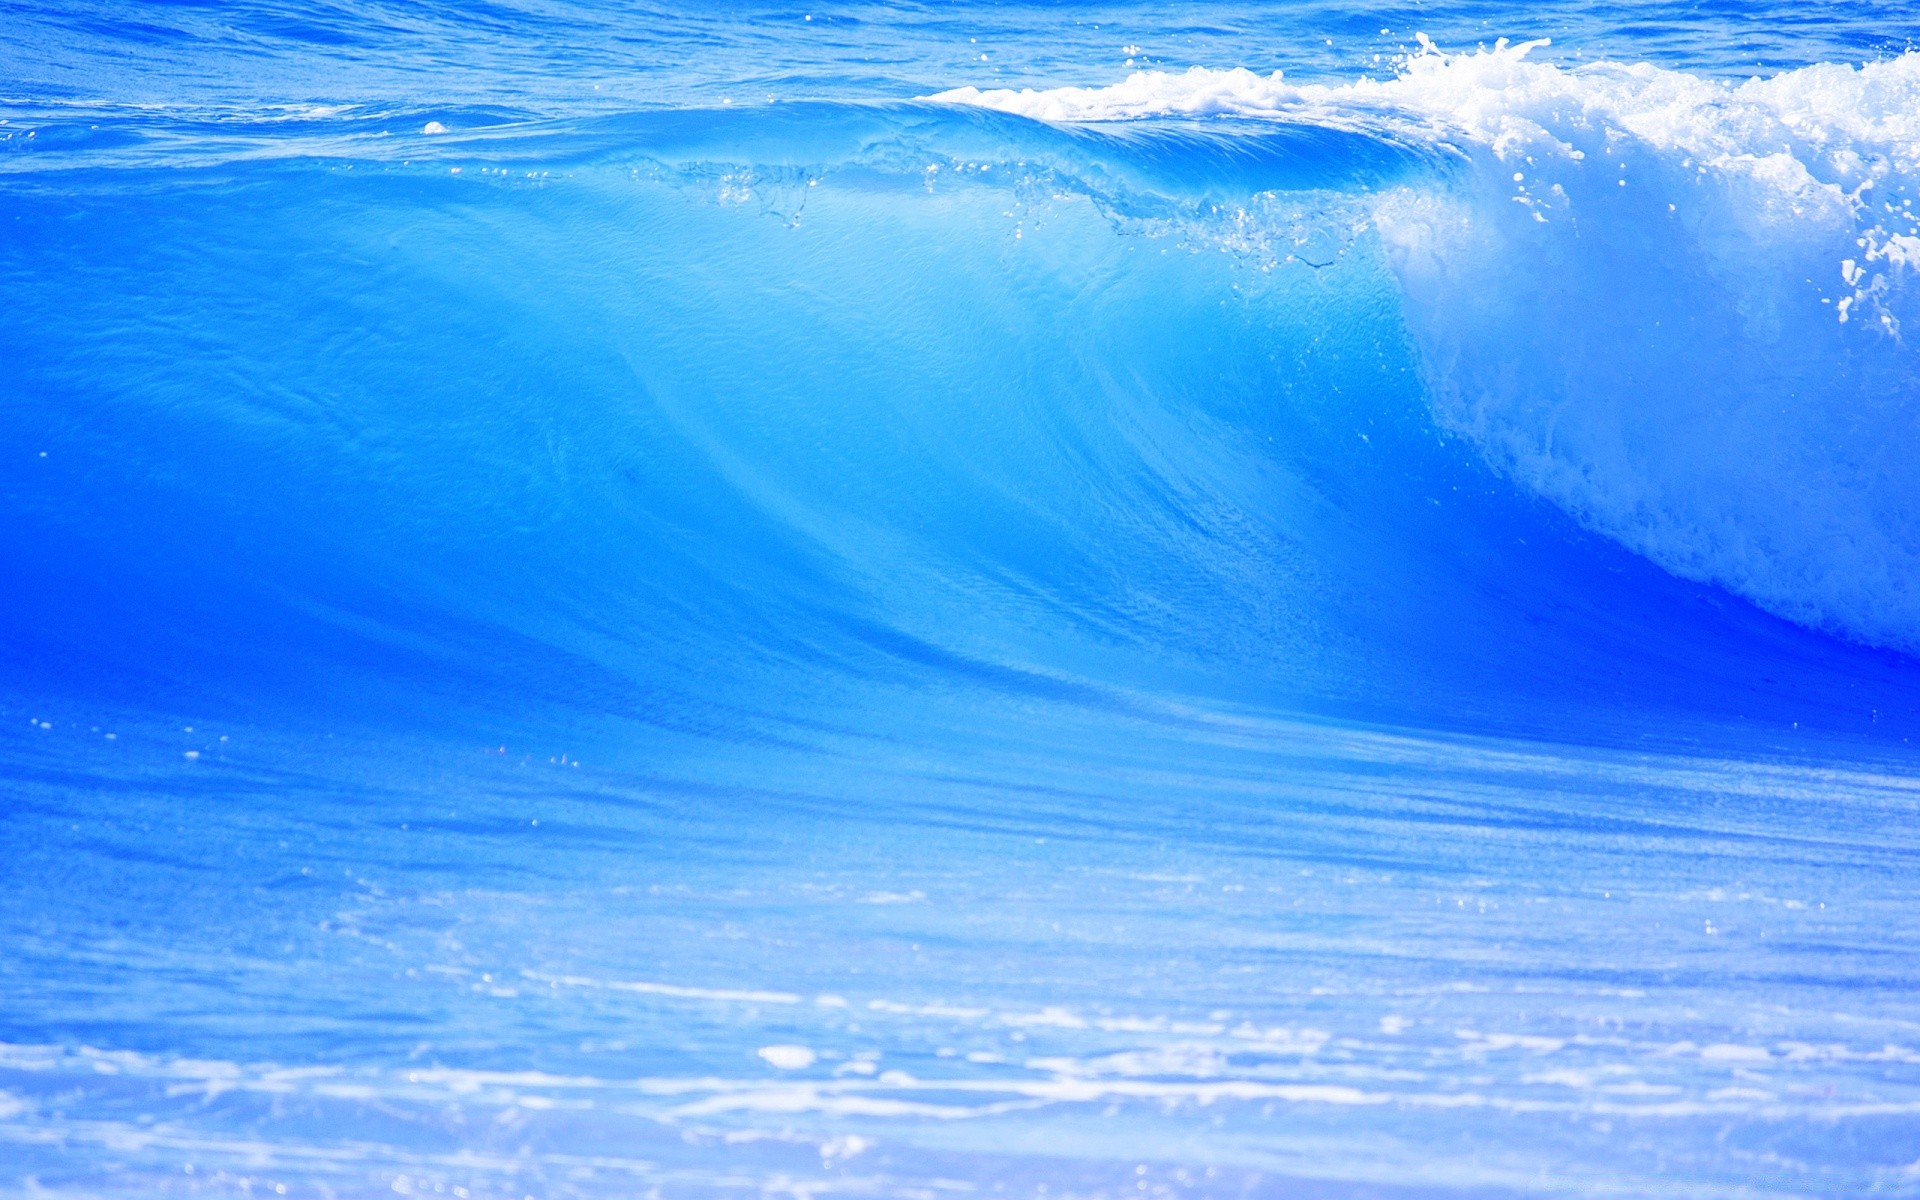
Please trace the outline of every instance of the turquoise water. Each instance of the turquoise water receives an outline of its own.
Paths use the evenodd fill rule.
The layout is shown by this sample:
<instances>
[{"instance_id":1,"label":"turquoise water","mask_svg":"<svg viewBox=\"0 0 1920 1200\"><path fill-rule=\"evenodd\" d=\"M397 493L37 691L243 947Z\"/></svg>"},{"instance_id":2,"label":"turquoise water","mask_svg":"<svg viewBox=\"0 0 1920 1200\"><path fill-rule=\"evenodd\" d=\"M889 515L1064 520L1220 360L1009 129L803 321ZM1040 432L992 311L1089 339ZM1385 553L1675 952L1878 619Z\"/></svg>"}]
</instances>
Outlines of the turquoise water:
<instances>
[{"instance_id":1,"label":"turquoise water","mask_svg":"<svg viewBox=\"0 0 1920 1200\"><path fill-rule=\"evenodd\" d=\"M0 60L0 765L0 1193L12 1195L899 1196L1808 1196L1920 1194L1914 734L1920 729L1920 362L1904 339L1920 260L1920 68L1900 5L1333 9L969 4L720 9L91 4L14 8Z\"/></svg>"}]
</instances>

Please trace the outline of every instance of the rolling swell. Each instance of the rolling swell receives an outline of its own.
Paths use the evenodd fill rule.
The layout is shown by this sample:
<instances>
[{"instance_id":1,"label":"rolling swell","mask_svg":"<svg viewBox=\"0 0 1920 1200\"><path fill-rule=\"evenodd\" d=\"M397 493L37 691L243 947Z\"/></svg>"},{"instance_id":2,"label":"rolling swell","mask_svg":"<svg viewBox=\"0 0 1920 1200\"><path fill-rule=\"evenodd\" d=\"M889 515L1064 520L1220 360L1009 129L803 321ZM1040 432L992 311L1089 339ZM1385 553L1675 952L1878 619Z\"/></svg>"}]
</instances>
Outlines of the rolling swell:
<instances>
[{"instance_id":1,"label":"rolling swell","mask_svg":"<svg viewBox=\"0 0 1920 1200\"><path fill-rule=\"evenodd\" d=\"M1475 426L1460 380L1477 371L1556 387L1553 371L1498 355L1557 353L1609 311L1597 304L1535 349L1472 326L1497 309L1449 301L1514 292L1436 281L1481 259L1409 248L1485 185L1470 148L1352 119L1056 126L962 105L797 105L489 125L454 135L392 136L393 113L226 132L184 156L164 118L14 152L7 240L9 422L36 455L12 481L11 568L46 585L10 594L18 671L294 711L448 690L481 713L554 705L725 728L739 709L784 711L889 682L1140 699L1158 691L1390 720L1529 728L1543 702L1563 713L1654 702L1702 717L1857 724L1911 708L1889 663L1768 621L1593 540L1501 478L1517 476L1607 532L1607 522L1500 454L1499 417L1533 395L1488 393Z\"/></svg>"},{"instance_id":2,"label":"rolling swell","mask_svg":"<svg viewBox=\"0 0 1920 1200\"><path fill-rule=\"evenodd\" d=\"M192 168L144 163L169 131L136 127L101 150L36 149L11 184L18 214L5 243L16 443L46 452L14 478L8 559L50 585L11 594L18 669L64 673L78 661L99 684L300 709L374 678L396 706L447 685L483 712L544 700L680 724L692 713L808 706L818 689L935 683L1117 696L1160 691L1404 721L1514 721L1540 702L1588 710L1653 692L1718 718L1792 707L1794 719L1856 721L1859 682L1894 687L1880 661L1761 620L1591 540L1490 472L1427 417L1437 332L1477 318L1406 266L1412 218L1479 186L1460 149L1340 123L1051 125L953 105L787 105L490 127L449 137L387 136L392 116L303 131L290 157L218 144ZM1450 370L1501 343L1467 326ZM1442 428L1463 426L1459 387L1438 392ZM1906 711L1901 687L1865 707Z\"/></svg>"}]
</instances>

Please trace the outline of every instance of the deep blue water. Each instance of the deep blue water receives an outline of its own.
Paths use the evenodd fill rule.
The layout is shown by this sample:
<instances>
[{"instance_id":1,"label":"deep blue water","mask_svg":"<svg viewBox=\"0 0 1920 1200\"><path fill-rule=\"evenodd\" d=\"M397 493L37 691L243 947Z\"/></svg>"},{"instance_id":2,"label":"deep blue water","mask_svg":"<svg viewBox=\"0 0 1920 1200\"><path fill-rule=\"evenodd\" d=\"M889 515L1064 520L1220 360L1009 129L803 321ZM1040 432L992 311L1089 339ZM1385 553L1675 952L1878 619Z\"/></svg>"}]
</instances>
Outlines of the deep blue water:
<instances>
[{"instance_id":1,"label":"deep blue water","mask_svg":"<svg viewBox=\"0 0 1920 1200\"><path fill-rule=\"evenodd\" d=\"M1920 63L1907 4L1435 5L726 5L21 3L0 20L0 1196L782 1197L1920 1196L1920 359L1906 338L1920 315Z\"/></svg>"}]
</instances>

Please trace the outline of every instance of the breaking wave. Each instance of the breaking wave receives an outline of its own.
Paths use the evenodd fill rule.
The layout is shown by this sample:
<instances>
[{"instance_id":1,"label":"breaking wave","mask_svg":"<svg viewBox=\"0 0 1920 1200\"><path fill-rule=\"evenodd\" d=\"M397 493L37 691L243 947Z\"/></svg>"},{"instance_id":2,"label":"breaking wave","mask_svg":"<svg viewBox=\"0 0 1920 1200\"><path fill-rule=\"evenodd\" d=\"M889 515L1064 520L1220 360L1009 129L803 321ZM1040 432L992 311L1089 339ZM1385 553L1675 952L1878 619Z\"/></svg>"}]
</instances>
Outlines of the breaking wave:
<instances>
[{"instance_id":1,"label":"breaking wave","mask_svg":"<svg viewBox=\"0 0 1920 1200\"><path fill-rule=\"evenodd\" d=\"M1823 65L1733 84L1642 64L1555 65L1528 61L1536 42L1453 56L1429 48L1384 81L1301 86L1244 71L1139 72L1115 87L1013 92L952 91L940 97L1062 122L1225 116L1388 131L1454 148L1464 162L1445 187L1413 186L1384 194L1369 213L1401 289L1437 420L1475 443L1504 473L1678 575L1722 585L1785 617L1863 641L1911 650L1920 644L1920 488L1911 469L1920 435L1915 354L1902 331L1913 320L1920 239L1913 210L1920 159L1920 54L1857 67Z\"/></svg>"}]
</instances>

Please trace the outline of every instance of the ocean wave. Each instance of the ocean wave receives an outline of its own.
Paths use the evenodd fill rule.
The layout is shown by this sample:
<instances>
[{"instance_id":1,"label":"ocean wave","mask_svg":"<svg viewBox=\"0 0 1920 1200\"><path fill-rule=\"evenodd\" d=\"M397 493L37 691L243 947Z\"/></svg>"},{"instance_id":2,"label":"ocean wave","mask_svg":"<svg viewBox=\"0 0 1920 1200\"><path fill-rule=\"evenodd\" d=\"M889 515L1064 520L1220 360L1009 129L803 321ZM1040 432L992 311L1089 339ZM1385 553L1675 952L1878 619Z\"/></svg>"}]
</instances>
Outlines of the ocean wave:
<instances>
[{"instance_id":1,"label":"ocean wave","mask_svg":"<svg viewBox=\"0 0 1920 1200\"><path fill-rule=\"evenodd\" d=\"M11 595L17 677L333 713L330 679L365 679L358 703L414 712L424 691L521 719L531 696L733 738L836 696L921 684L1156 708L1178 694L1419 723L1478 722L1537 730L1631 694L1701 716L1874 725L1909 706L1888 665L1819 649L1590 543L1458 448L1465 438L1501 471L1670 570L1727 586L1785 615L1882 644L1905 645L1900 397L1884 394L1879 425L1836 403L1835 378L1896 383L1908 368L1895 327L1771 292L1776 277L1706 278L1718 255L1767 255L1740 226L1695 238L1663 197L1738 208L1728 188L1615 179L1623 154L1590 119L1591 152L1487 144L1367 106L1222 122L1218 98L1154 120L1057 125L953 102L761 105L531 121L480 110L304 112L293 123L91 111L11 156L14 220L0 248L11 290L9 420L32 468L13 482L8 561L47 585ZM1414 59L1404 80L1362 87L1472 92L1456 75L1500 71L1581 80L1512 51ZM1127 85L1237 95L1282 82L1188 74ZM1857 289L1897 310L1901 267L1881 258ZM1790 419L1774 413L1774 369L1810 380ZM1677 263L1695 272L1685 295L1662 282ZM1643 325L1671 332L1622 356Z\"/></svg>"},{"instance_id":2,"label":"ocean wave","mask_svg":"<svg viewBox=\"0 0 1920 1200\"><path fill-rule=\"evenodd\" d=\"M1905 465L1915 458L1920 365L1901 330L1915 317L1912 277L1920 247L1913 207L1920 169L1920 54L1857 66L1820 65L1735 83L1642 64L1532 62L1533 42L1476 52L1414 54L1392 78L1326 86L1239 71L1138 72L1114 87L943 93L939 98L1068 123L1223 117L1312 121L1433 138L1459 147L1473 165L1441 187L1410 188L1383 199L1372 216L1403 292L1403 314L1420 348L1434 413L1443 426L1472 440L1501 471L1676 574L1721 585L1793 620L1878 645L1920 649L1920 492Z\"/></svg>"}]
</instances>

